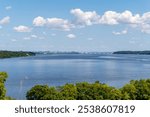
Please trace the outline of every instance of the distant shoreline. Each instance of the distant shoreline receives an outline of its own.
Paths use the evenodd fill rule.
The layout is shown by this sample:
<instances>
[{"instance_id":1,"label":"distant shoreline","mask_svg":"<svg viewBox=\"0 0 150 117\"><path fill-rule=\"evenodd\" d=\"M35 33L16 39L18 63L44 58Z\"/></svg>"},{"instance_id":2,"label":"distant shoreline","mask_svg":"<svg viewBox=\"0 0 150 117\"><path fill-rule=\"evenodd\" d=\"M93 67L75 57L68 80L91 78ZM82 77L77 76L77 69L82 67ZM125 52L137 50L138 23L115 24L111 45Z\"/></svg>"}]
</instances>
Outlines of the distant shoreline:
<instances>
[{"instance_id":1,"label":"distant shoreline","mask_svg":"<svg viewBox=\"0 0 150 117\"><path fill-rule=\"evenodd\" d=\"M150 55L150 51L115 51L117 52L113 52L113 54L130 54L143 55Z\"/></svg>"},{"instance_id":2,"label":"distant shoreline","mask_svg":"<svg viewBox=\"0 0 150 117\"><path fill-rule=\"evenodd\" d=\"M109 52L78 52L74 51L68 52L61 52L57 51L59 52L44 51L35 52L31 51L33 52L29 51L13 51L1 50L0 53L0 59L8 58L23 57L34 56L38 54L128 54L143 55L150 55L150 51L123 51Z\"/></svg>"},{"instance_id":3,"label":"distant shoreline","mask_svg":"<svg viewBox=\"0 0 150 117\"><path fill-rule=\"evenodd\" d=\"M37 54L33 52L17 51L0 51L0 59L8 58L21 57L34 56Z\"/></svg>"}]
</instances>

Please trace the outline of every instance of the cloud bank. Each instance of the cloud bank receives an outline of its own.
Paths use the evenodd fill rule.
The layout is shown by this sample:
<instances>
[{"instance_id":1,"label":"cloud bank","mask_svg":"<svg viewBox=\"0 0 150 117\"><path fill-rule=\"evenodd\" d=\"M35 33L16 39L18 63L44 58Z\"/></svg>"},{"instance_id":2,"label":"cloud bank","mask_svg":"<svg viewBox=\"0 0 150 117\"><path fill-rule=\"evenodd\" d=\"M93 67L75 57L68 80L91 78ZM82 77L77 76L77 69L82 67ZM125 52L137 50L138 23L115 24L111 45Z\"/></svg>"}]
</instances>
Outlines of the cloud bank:
<instances>
[{"instance_id":1,"label":"cloud bank","mask_svg":"<svg viewBox=\"0 0 150 117\"><path fill-rule=\"evenodd\" d=\"M41 16L35 17L33 20L33 26L38 27L47 27L53 30L57 30L70 31L71 29L88 26L95 25L108 25L112 26L123 25L127 25L132 28L137 28L142 32L150 34L150 12L147 12L141 15L139 14L133 14L131 11L127 10L123 11L125 12L107 11L105 12L101 15L100 15L95 11L84 11L78 8L74 9L71 9L70 12L73 17L73 19L71 20L59 18L55 17L45 18ZM13 28L18 32L30 32L31 30L30 28L23 26ZM0 24L5 24L9 23L10 18L8 17L6 17L1 20L0 19ZM126 32L122 32L116 33L118 32L113 32L113 34L117 35L122 34L126 34Z\"/></svg>"}]
</instances>

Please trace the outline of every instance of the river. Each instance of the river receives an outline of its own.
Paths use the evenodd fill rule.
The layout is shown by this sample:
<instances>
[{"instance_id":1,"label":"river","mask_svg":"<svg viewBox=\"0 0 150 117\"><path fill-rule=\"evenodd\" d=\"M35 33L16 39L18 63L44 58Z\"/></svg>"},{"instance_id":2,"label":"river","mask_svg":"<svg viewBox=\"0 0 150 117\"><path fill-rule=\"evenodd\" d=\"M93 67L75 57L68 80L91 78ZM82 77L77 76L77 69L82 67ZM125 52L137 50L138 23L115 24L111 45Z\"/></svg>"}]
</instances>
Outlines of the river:
<instances>
[{"instance_id":1,"label":"river","mask_svg":"<svg viewBox=\"0 0 150 117\"><path fill-rule=\"evenodd\" d=\"M38 84L46 84L50 86L58 86L63 85L67 83L71 83L82 82L84 81L92 83L96 81L99 81L118 88L129 82L130 80L139 79L150 78L150 56L148 55L127 55L99 54L50 54L48 55L39 55L28 57L14 58L4 59L0 59L0 71L5 71L8 73L9 77L6 82L7 95L12 97L16 99L25 99L25 95L28 90L32 87Z\"/></svg>"}]
</instances>

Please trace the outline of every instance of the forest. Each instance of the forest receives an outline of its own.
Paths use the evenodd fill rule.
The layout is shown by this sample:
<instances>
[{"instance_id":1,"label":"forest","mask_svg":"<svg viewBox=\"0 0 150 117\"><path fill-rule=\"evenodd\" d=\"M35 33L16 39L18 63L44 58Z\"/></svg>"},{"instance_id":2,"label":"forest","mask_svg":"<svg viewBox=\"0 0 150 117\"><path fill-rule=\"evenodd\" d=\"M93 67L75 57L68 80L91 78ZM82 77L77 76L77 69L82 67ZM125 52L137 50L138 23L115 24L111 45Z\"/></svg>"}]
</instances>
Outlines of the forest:
<instances>
[{"instance_id":1,"label":"forest","mask_svg":"<svg viewBox=\"0 0 150 117\"><path fill-rule=\"evenodd\" d=\"M100 81L96 81L95 83L82 82L74 84L66 84L62 86L56 87L51 87L47 85L37 85L31 88L26 94L26 99L29 100L150 100L150 79L142 79L140 80L132 80L127 84L120 88L116 88L99 82ZM6 72L0 72L0 100L4 100L13 99L13 97L10 97L6 96L6 92L5 83L8 76Z\"/></svg>"},{"instance_id":2,"label":"forest","mask_svg":"<svg viewBox=\"0 0 150 117\"><path fill-rule=\"evenodd\" d=\"M34 56L36 54L32 52L30 52L16 51L0 51L0 58L7 58L20 57L30 56Z\"/></svg>"}]
</instances>

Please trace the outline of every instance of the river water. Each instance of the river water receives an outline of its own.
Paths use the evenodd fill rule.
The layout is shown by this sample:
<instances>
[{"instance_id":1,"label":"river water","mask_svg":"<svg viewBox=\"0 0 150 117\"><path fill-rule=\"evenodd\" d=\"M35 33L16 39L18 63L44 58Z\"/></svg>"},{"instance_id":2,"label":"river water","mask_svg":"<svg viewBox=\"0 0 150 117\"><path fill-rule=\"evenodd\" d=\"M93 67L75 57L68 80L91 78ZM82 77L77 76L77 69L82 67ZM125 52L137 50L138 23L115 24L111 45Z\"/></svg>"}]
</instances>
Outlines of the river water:
<instances>
[{"instance_id":1,"label":"river water","mask_svg":"<svg viewBox=\"0 0 150 117\"><path fill-rule=\"evenodd\" d=\"M92 83L96 81L99 81L115 87L121 87L125 84L131 81L129 80L150 78L150 56L148 55L124 55L102 54L52 54L50 55L38 55L30 57L13 58L5 59L0 59L0 71L5 71L8 73L9 77L7 80L6 85L7 91L7 95L17 99L25 99L25 95L28 90L32 87L38 84L46 84L52 86L58 86L63 85L67 83L71 83L82 82L84 81Z\"/></svg>"}]
</instances>

